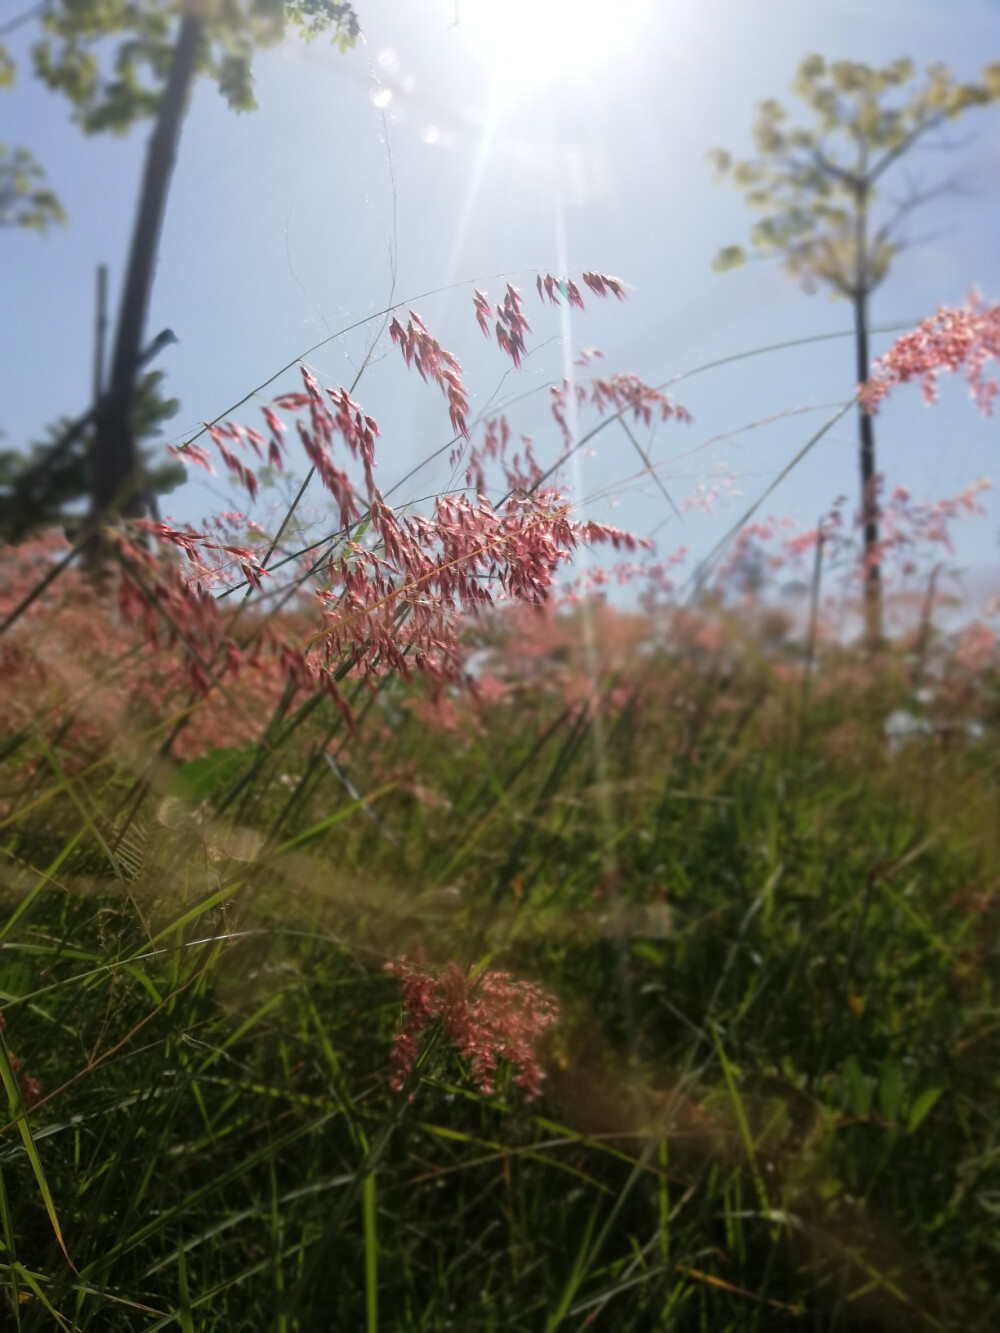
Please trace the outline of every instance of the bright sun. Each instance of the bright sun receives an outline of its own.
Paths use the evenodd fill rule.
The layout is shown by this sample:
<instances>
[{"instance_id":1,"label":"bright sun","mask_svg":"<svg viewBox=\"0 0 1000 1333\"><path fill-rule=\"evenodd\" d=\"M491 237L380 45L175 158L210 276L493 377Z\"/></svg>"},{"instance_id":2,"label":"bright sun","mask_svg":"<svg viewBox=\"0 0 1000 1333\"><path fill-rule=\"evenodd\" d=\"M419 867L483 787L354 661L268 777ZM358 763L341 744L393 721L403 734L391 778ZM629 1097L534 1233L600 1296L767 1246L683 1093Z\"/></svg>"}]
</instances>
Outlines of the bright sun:
<instances>
[{"instance_id":1,"label":"bright sun","mask_svg":"<svg viewBox=\"0 0 1000 1333\"><path fill-rule=\"evenodd\" d=\"M457 19L492 83L491 91L505 100L531 88L582 77L609 61L639 35L640 22L650 0L458 0Z\"/></svg>"}]
</instances>

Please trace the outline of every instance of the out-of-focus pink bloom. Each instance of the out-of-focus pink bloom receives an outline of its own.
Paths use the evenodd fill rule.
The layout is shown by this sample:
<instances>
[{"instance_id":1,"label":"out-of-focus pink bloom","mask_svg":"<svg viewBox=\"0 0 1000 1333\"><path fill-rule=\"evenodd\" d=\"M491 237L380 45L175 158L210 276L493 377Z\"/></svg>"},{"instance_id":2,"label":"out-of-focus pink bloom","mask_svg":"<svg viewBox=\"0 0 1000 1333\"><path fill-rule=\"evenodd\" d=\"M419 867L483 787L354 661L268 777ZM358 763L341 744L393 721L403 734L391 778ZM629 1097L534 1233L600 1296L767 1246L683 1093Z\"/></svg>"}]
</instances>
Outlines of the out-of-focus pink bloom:
<instances>
[{"instance_id":1,"label":"out-of-focus pink bloom","mask_svg":"<svg viewBox=\"0 0 1000 1333\"><path fill-rule=\"evenodd\" d=\"M860 400L872 414L894 386L919 377L925 401L930 404L936 401L938 376L943 369L955 373L964 367L973 399L983 414L990 415L1000 387L995 379L987 379L984 374L986 362L1000 359L1000 303L993 306L983 305L973 292L966 308L941 308L915 330L900 337L886 355L876 361L869 381L860 387Z\"/></svg>"},{"instance_id":2,"label":"out-of-focus pink bloom","mask_svg":"<svg viewBox=\"0 0 1000 1333\"><path fill-rule=\"evenodd\" d=\"M567 419L571 392L574 396L577 409L592 404L602 416L610 409L622 414L631 411L633 419L649 427L655 417L664 421L671 418L681 422L691 422L690 414L682 407L674 404L664 393L644 383L637 375L619 373L609 377L595 378L588 384L572 384L567 380L550 388L550 410L568 447L573 443Z\"/></svg>"},{"instance_id":3,"label":"out-of-focus pink bloom","mask_svg":"<svg viewBox=\"0 0 1000 1333\"><path fill-rule=\"evenodd\" d=\"M543 1076L536 1051L537 1041L558 1016L558 1004L554 997L531 983L513 980L507 973L488 971L473 979L454 962L435 972L406 961L387 963L386 970L399 981L405 1015L396 1036L393 1051L394 1087L401 1090L417 1059L421 1034L436 1020L470 1068L470 1074L481 1092L488 1095L494 1091L497 1066L501 1059L514 1067L514 1081L533 1099L540 1093Z\"/></svg>"},{"instance_id":4,"label":"out-of-focus pink bloom","mask_svg":"<svg viewBox=\"0 0 1000 1333\"><path fill-rule=\"evenodd\" d=\"M43 1089L40 1081L24 1074L20 1080L21 1095L26 1106L30 1108L41 1100Z\"/></svg>"}]
</instances>

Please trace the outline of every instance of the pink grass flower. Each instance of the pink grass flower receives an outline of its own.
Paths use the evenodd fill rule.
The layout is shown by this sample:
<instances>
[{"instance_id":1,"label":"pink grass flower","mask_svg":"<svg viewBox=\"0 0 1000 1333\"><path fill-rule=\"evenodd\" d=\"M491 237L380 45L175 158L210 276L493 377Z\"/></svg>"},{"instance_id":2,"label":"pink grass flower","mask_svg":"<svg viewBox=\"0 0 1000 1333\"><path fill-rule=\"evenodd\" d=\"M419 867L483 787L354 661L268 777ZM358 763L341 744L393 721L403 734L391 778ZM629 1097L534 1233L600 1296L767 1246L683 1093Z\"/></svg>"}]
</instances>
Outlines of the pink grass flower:
<instances>
[{"instance_id":1,"label":"pink grass flower","mask_svg":"<svg viewBox=\"0 0 1000 1333\"><path fill-rule=\"evenodd\" d=\"M531 329L527 319L523 314L523 302L518 289L508 282L502 305L498 305L496 312L498 317L495 328L498 346L511 358L515 367L519 367L520 363L527 351L523 335Z\"/></svg>"},{"instance_id":2,"label":"pink grass flower","mask_svg":"<svg viewBox=\"0 0 1000 1333\"><path fill-rule=\"evenodd\" d=\"M433 338L418 315L411 310L405 328L395 316L389 328L391 342L398 344L407 366L414 365L422 379L435 381L447 398L451 423L456 431L468 438L467 418L469 408L468 395L461 377L461 367L456 358Z\"/></svg>"},{"instance_id":3,"label":"pink grass flower","mask_svg":"<svg viewBox=\"0 0 1000 1333\"><path fill-rule=\"evenodd\" d=\"M977 295L972 293L966 308L941 308L915 330L900 337L886 355L876 361L869 381L860 387L861 402L871 414L895 386L920 378L924 400L929 404L936 402L939 374L943 369L955 373L964 367L972 398L981 412L990 416L1000 387L995 379L985 378L984 369L989 360L1000 360L1000 303L990 306L981 303Z\"/></svg>"},{"instance_id":4,"label":"pink grass flower","mask_svg":"<svg viewBox=\"0 0 1000 1333\"><path fill-rule=\"evenodd\" d=\"M475 979L453 962L436 972L406 961L387 963L385 970L398 981L402 993L403 1019L394 1040L392 1086L399 1091L416 1063L421 1036L436 1020L468 1066L475 1084L484 1095L493 1094L498 1063L503 1060L513 1066L515 1083L533 1100L540 1094L543 1074L535 1047L544 1032L558 1017L557 999L534 984L515 980L508 973L487 971Z\"/></svg>"},{"instance_id":5,"label":"pink grass flower","mask_svg":"<svg viewBox=\"0 0 1000 1333\"><path fill-rule=\"evenodd\" d=\"M477 322L484 335L489 338L489 321L492 317L493 313L487 296L476 288L473 299Z\"/></svg>"}]
</instances>

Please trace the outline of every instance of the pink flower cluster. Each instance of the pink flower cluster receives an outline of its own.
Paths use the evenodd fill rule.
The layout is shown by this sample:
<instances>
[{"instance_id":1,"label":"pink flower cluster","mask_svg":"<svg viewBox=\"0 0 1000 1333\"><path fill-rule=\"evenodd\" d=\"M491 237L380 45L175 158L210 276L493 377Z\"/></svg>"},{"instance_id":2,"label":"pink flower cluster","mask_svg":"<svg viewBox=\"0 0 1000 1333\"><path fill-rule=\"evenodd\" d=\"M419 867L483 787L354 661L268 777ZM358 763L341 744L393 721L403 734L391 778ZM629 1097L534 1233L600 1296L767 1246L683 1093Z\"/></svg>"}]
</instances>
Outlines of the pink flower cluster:
<instances>
[{"instance_id":1,"label":"pink flower cluster","mask_svg":"<svg viewBox=\"0 0 1000 1333\"><path fill-rule=\"evenodd\" d=\"M567 278L555 278L550 273L536 277L536 285L539 296L543 301L547 298L550 304L559 305L564 301L571 306L576 306L581 310L585 308L582 296L576 283ZM625 298L624 285L621 280L615 277L594 272L583 272L582 279L585 285L596 295L603 298L610 293L620 300Z\"/></svg>"},{"instance_id":2,"label":"pink flower cluster","mask_svg":"<svg viewBox=\"0 0 1000 1333\"><path fill-rule=\"evenodd\" d=\"M523 459L519 452L508 458L508 448L511 438L511 431L506 416L486 420L482 445L470 446L466 459L465 480L467 487L476 489L477 494L485 495L487 489L485 469L486 462L498 462L501 466L507 487L511 491L530 490L540 483L543 473L534 455L532 438L526 435L520 436L524 451ZM456 447L450 458L451 466L457 465L462 457L462 447Z\"/></svg>"},{"instance_id":3,"label":"pink flower cluster","mask_svg":"<svg viewBox=\"0 0 1000 1333\"><path fill-rule=\"evenodd\" d=\"M122 538L121 607L130 621L141 623L150 644L180 643L186 651L188 674L201 693L209 693L221 662L231 676L265 656L276 659L297 686L316 680L347 715L338 683L346 674L367 679L391 671L425 675L436 692L445 683L464 684L461 638L466 618L500 598L539 604L548 599L558 570L579 544L610 543L617 549L634 549L634 539L610 526L570 521L566 501L553 489L533 489L542 475L526 441L525 458L504 459L510 432L505 422L488 422L481 454L472 450L469 475L480 479L483 456L503 460L509 484L518 490L495 508L481 492L474 502L464 497L439 497L429 515L399 513L386 503L374 481L376 422L342 389L325 391L303 366L304 391L283 394L274 406L299 414L295 426L319 478L336 503L342 526L325 569L326 585L318 594L323 626L297 648L259 626L249 655L239 649L226 629L218 602L207 593L210 571L203 558L210 552L238 563L250 585L259 586L265 570L247 546L211 540L206 534L162 525L148 531L187 557L187 569L160 568L151 553ZM453 425L464 428L467 400L456 362L413 313L405 330L398 322L393 336L420 373L441 383L450 400ZM330 448L338 436L364 475L361 487L334 462ZM363 546L351 539L349 526L366 508L370 519L370 538ZM284 434L285 424L269 407L267 423L276 440ZM168 633L164 623L185 629Z\"/></svg>"},{"instance_id":4,"label":"pink flower cluster","mask_svg":"<svg viewBox=\"0 0 1000 1333\"><path fill-rule=\"evenodd\" d=\"M526 352L524 334L530 331L530 326L523 312L523 301L519 289L508 282L503 298L496 305L495 337L499 347L518 367ZM585 304L579 287L572 279L557 278L550 274L539 274L536 278L536 288L541 299L557 306L563 303L584 310ZM586 272L581 276L585 286L597 296L604 298L611 294L620 300L625 298L624 284L618 278L594 272ZM472 297L477 321L485 336L489 336L489 322L494 313L486 294L477 289Z\"/></svg>"},{"instance_id":5,"label":"pink flower cluster","mask_svg":"<svg viewBox=\"0 0 1000 1333\"><path fill-rule=\"evenodd\" d=\"M327 535L322 557L315 547L265 560L264 533L237 513L193 527L169 522L135 524L108 534L117 557L115 574L98 587L72 566L44 596L31 599L31 589L66 546L56 537L5 550L0 609L18 620L0 648L13 713L56 731L65 726L73 761L88 762L130 728L140 735L177 710L199 724L172 734L177 757L192 757L210 746L242 743L299 690L327 693L350 722L352 715L341 685L347 678L365 682L393 670L425 676L435 704L452 684L467 689L464 635L474 614L504 600L539 606L550 599L558 573L580 544L608 543L617 551L634 552L636 540L612 526L571 521L567 502L555 489L541 489L543 474L527 436L511 458L510 428L503 419L488 421L480 448L469 447L467 479L477 497L444 496L423 513L389 506L375 484L376 421L342 388L325 388L302 366L302 387L263 406L261 431L229 421L213 422L172 452L209 473L218 459L253 498L258 492L257 464L282 469L289 429L281 414L295 414L295 429L316 475L335 504L341 527ZM452 427L468 440L468 399L459 364L412 311L405 325L394 319L390 331L406 362L445 393ZM628 407L639 418L683 413L633 376L614 376L586 391L599 409ZM517 361L528 327L519 293L509 283L497 312L498 342ZM577 286L545 275L539 289L552 301L584 302ZM485 494L485 464L501 466L511 495L493 505ZM264 598L245 607L225 597L243 585L272 597L277 614L264 614ZM620 280L589 273L582 285L599 296L623 296ZM487 334L493 312L484 293L475 293L476 315ZM364 535L351 527L365 515Z\"/></svg>"},{"instance_id":6,"label":"pink flower cluster","mask_svg":"<svg viewBox=\"0 0 1000 1333\"><path fill-rule=\"evenodd\" d=\"M927 503L914 502L906 486L897 486L879 506L880 534L878 544L868 553L861 551L857 531L862 519L856 515L854 532L844 518L845 497L840 497L816 527L799 531L792 519L772 517L748 524L738 533L725 560L720 565L715 586L724 593L729 585L741 586L753 565L774 572L784 569L789 573L808 576L801 563L813 559L817 544L823 544L825 559L834 560L847 556L845 582L861 580L872 563L880 567L887 587L916 573L921 565L940 559L940 550L953 554L952 525L960 520L986 514L980 496L993 487L989 478L980 478L958 494Z\"/></svg>"},{"instance_id":7,"label":"pink flower cluster","mask_svg":"<svg viewBox=\"0 0 1000 1333\"><path fill-rule=\"evenodd\" d=\"M891 551L904 555L902 572L907 575L916 571L915 554L940 547L950 554L954 552L950 526L956 521L967 517L984 516L985 512L979 496L993 487L989 478L980 478L955 496L942 498L932 503L914 503L906 486L896 486L881 512L882 525L879 543L872 557L880 564Z\"/></svg>"},{"instance_id":8,"label":"pink flower cluster","mask_svg":"<svg viewBox=\"0 0 1000 1333\"><path fill-rule=\"evenodd\" d=\"M930 404L936 401L938 376L943 369L954 373L964 367L972 396L979 409L986 415L992 414L994 401L1000 389L996 380L984 378L984 367L989 360L1000 360L1000 303L992 306L982 304L973 292L966 308L941 308L915 330L899 338L887 354L875 362L871 379L860 388L861 401L869 412L873 412L894 386L920 378L925 401Z\"/></svg>"},{"instance_id":9,"label":"pink flower cluster","mask_svg":"<svg viewBox=\"0 0 1000 1333\"><path fill-rule=\"evenodd\" d=\"M593 405L602 416L610 409L623 414L631 412L633 419L649 427L655 417L664 421L671 418L688 424L692 419L686 409L673 403L666 394L641 380L638 375L627 373L618 373L609 377L595 377L588 385L572 384L567 379L559 386L551 386L550 410L567 445L572 445L571 433L566 418L571 393L575 396L577 408Z\"/></svg>"},{"instance_id":10,"label":"pink flower cluster","mask_svg":"<svg viewBox=\"0 0 1000 1333\"><path fill-rule=\"evenodd\" d=\"M172 546L182 551L187 558L191 571L198 571L206 581L215 577L220 573L220 565L208 565L204 558L205 553L213 552L232 557L233 566L238 567L243 576L252 587L260 589L266 572L254 551L247 546L228 542L217 542L208 535L190 527L174 528L167 524L141 520L133 524L136 530L147 534L164 546Z\"/></svg>"},{"instance_id":11,"label":"pink flower cluster","mask_svg":"<svg viewBox=\"0 0 1000 1333\"><path fill-rule=\"evenodd\" d=\"M511 359L516 368L519 364L526 351L524 334L530 331L530 326L522 310L523 302L518 289L508 282L503 300L496 308L497 320L495 328L497 344Z\"/></svg>"},{"instance_id":12,"label":"pink flower cluster","mask_svg":"<svg viewBox=\"0 0 1000 1333\"><path fill-rule=\"evenodd\" d=\"M398 516L376 493L371 506L372 526L381 538L381 551L353 546L329 572L333 587L322 598L329 608L323 639L331 667L350 653L354 669L367 676L394 670L408 676L414 668L438 687L446 682L461 683L463 657L460 638L465 618L496 603L495 584L504 599L541 605L550 597L557 571L577 545L602 543L633 550L638 542L628 534L606 525L570 521L566 504L555 490L515 494L495 509L482 493L474 502L464 497L439 497L430 516Z\"/></svg>"},{"instance_id":13,"label":"pink flower cluster","mask_svg":"<svg viewBox=\"0 0 1000 1333\"><path fill-rule=\"evenodd\" d=\"M255 499L258 491L258 480L255 472L234 453L232 445L244 449L248 446L260 461L264 461L263 449L267 443L267 460L269 465L279 471L283 470L284 443L282 437L284 427L271 409L265 406L261 409L269 428L270 438L269 443L254 429L228 421L219 424L207 422L204 428L215 445L227 469L247 491L251 499ZM168 451L185 463L197 465L210 473L214 472L208 451L193 440L179 446L168 446Z\"/></svg>"},{"instance_id":14,"label":"pink flower cluster","mask_svg":"<svg viewBox=\"0 0 1000 1333\"><path fill-rule=\"evenodd\" d=\"M467 437L468 396L461 378L461 367L453 355L442 348L439 342L431 336L420 317L411 310L406 328L394 317L389 329L391 341L399 346L407 366L414 365L423 380L431 379L438 383L448 400L451 423L455 430Z\"/></svg>"},{"instance_id":15,"label":"pink flower cluster","mask_svg":"<svg viewBox=\"0 0 1000 1333\"><path fill-rule=\"evenodd\" d=\"M514 980L507 973L488 971L473 979L454 962L435 972L406 961L388 963L385 970L398 980L402 994L404 1016L395 1038L393 1054L393 1088L400 1091L416 1062L421 1035L437 1021L468 1065L477 1087L487 1096L494 1091L497 1066L501 1060L514 1066L514 1081L532 1098L539 1096L543 1076L536 1051L537 1042L559 1013L556 999L532 983Z\"/></svg>"},{"instance_id":16,"label":"pink flower cluster","mask_svg":"<svg viewBox=\"0 0 1000 1333\"><path fill-rule=\"evenodd\" d=\"M310 408L310 427L297 422L299 435L309 461L340 507L342 525L346 527L360 515L352 506L350 485L345 474L333 464L328 451L335 431L341 435L353 454L364 459L368 489L372 490L373 438L379 434L373 418L366 416L343 388L325 391L334 407L331 413L314 378L303 366L305 392L287 393L275 399L276 407L292 411ZM241 455L249 450L268 465L279 471L283 470L286 426L270 406L261 406L270 438L249 427L230 421L208 423L192 439L178 446L168 446L170 452L182 461L213 472L210 452L196 441L207 432L227 470L254 500L260 487L257 474ZM389 327L390 340L399 347L407 367L414 366L423 380L436 382L447 399L451 425L458 434L468 439L469 398L458 360L430 333L420 316L410 309L405 326L395 315ZM489 320L496 314L495 335L498 346L518 367L526 353L525 334L531 331L519 289L509 282L494 312L485 293L476 289L473 298L476 319L485 336L489 336ZM563 300L584 309L584 300L575 282L545 274L537 277L538 294L557 305ZM582 275L585 286L597 296L625 298L624 284L619 278L588 271Z\"/></svg>"}]
</instances>

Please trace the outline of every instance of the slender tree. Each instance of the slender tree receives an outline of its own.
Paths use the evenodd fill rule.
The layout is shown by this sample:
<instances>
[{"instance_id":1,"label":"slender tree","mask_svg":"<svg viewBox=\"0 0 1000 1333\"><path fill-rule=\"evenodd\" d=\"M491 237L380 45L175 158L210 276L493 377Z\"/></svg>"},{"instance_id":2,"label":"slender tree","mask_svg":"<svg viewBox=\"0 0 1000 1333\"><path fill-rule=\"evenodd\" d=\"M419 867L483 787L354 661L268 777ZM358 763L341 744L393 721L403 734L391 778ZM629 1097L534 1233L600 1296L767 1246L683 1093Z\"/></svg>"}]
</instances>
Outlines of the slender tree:
<instances>
[{"instance_id":1,"label":"slender tree","mask_svg":"<svg viewBox=\"0 0 1000 1333\"><path fill-rule=\"evenodd\" d=\"M722 148L708 154L720 178L729 178L743 193L748 204L762 215L750 232L751 251L758 256L776 256L808 292L824 286L851 302L854 317L856 381L866 381L869 371L869 300L906 244L905 227L915 210L955 188L955 181L944 179L925 187L910 180L897 198L882 194L886 178L921 145L942 144L941 131L969 109L1000 100L1000 63L987 66L979 83L956 82L944 65L934 64L918 77L910 60L901 59L879 68L849 61L829 63L813 54L802 62L792 88L812 115L811 123L792 127L787 109L773 98L759 104L753 130L755 156L738 162ZM882 600L875 437L872 417L859 405L858 418L862 521L865 556L865 628L868 645L876 648L882 636ZM742 246L721 249L713 265L719 272L741 265L748 255Z\"/></svg>"},{"instance_id":2,"label":"slender tree","mask_svg":"<svg viewBox=\"0 0 1000 1333\"><path fill-rule=\"evenodd\" d=\"M95 523L116 514L137 515L146 505L135 427L137 380L161 230L184 117L194 81L202 75L213 79L233 110L253 110L252 58L256 49L279 42L290 24L309 39L328 31L344 50L359 36L358 22L351 4L331 0L142 0L51 0L39 7L42 35L33 48L34 71L52 88L70 99L75 119L86 132L124 132L143 117L153 120L112 349L107 391L98 405L91 472L91 516Z\"/></svg>"}]
</instances>

